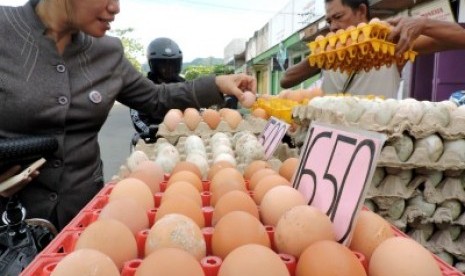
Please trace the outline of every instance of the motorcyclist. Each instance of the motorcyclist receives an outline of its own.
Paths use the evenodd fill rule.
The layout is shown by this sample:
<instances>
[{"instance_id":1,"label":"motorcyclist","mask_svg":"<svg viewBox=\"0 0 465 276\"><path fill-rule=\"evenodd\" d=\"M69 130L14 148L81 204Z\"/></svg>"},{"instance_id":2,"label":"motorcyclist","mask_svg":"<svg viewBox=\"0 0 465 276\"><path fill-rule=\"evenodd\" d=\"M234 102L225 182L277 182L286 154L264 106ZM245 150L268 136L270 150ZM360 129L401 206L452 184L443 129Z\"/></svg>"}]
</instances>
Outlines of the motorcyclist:
<instances>
[{"instance_id":1,"label":"motorcyclist","mask_svg":"<svg viewBox=\"0 0 465 276\"><path fill-rule=\"evenodd\" d=\"M177 43L169 38L161 37L152 40L147 49L147 58L150 69L147 75L148 78L156 84L182 82L186 80L180 76L182 66L183 56L182 52ZM152 118L145 114L131 108L130 113L131 119L137 132L133 138L132 143L133 147L141 137L143 139L148 143L154 143L156 139L155 135L158 129L158 125L163 121L163 117L157 118Z\"/></svg>"}]
</instances>

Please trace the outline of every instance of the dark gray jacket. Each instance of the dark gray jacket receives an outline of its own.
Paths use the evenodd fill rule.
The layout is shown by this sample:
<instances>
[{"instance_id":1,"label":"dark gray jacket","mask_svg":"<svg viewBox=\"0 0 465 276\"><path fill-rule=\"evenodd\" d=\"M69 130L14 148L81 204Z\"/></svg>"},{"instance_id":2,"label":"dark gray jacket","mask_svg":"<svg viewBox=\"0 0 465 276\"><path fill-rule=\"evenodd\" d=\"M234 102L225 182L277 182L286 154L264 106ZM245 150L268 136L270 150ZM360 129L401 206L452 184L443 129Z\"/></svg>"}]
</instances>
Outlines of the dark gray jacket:
<instances>
[{"instance_id":1,"label":"dark gray jacket","mask_svg":"<svg viewBox=\"0 0 465 276\"><path fill-rule=\"evenodd\" d=\"M59 141L59 148L42 169L39 177L20 192L20 198L27 209L30 217L39 217L49 219L61 229L70 221L99 190L103 183L101 159L97 135L116 100L130 107L158 117L172 108L205 107L222 102L223 98L215 85L213 77L202 78L195 81L169 85L155 85L141 74L137 72L123 55L123 48L119 39L110 37L94 38L81 33L77 34L62 56L59 55L52 40L44 36L45 28L35 13L33 8L39 0L33 0L21 7L0 7L0 138L37 134L54 134Z\"/></svg>"}]
</instances>

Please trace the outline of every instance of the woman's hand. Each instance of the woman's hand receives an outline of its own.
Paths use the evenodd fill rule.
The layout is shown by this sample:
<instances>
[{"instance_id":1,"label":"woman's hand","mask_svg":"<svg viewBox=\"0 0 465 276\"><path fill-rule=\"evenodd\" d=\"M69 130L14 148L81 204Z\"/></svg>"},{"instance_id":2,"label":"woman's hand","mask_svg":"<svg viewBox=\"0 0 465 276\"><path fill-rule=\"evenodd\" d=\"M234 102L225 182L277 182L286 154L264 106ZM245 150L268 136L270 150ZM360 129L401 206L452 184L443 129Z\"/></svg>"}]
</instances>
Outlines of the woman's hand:
<instances>
[{"instance_id":1,"label":"woman's hand","mask_svg":"<svg viewBox=\"0 0 465 276\"><path fill-rule=\"evenodd\" d=\"M255 78L244 74L234 74L230 75L221 75L216 77L216 84L221 92L228 95L235 96L239 101L242 100L244 90L245 91L250 91L256 94L257 83Z\"/></svg>"},{"instance_id":2,"label":"woman's hand","mask_svg":"<svg viewBox=\"0 0 465 276\"><path fill-rule=\"evenodd\" d=\"M31 173L28 177L12 187L1 192L0 196L5 197L9 197L16 193L20 190L26 185L39 175L39 171L36 170ZM5 181L14 176L20 172L21 168L19 165L17 165L0 174L0 183L1 183Z\"/></svg>"},{"instance_id":3,"label":"woman's hand","mask_svg":"<svg viewBox=\"0 0 465 276\"><path fill-rule=\"evenodd\" d=\"M418 18L402 17L389 20L387 22L394 27L387 39L397 44L396 49L396 55L400 56L405 52L412 48L415 40L422 34L426 19L422 17Z\"/></svg>"}]
</instances>

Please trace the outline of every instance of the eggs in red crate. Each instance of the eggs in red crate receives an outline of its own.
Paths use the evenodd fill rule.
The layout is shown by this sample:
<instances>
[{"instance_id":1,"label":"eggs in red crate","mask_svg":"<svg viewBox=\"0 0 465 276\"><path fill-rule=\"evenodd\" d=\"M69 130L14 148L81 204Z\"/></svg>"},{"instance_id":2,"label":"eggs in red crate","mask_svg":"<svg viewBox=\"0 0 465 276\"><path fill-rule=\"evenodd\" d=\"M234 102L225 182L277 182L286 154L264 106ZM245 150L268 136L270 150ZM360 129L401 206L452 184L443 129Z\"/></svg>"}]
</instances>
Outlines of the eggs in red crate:
<instances>
[{"instance_id":1,"label":"eggs in red crate","mask_svg":"<svg viewBox=\"0 0 465 276\"><path fill-rule=\"evenodd\" d=\"M204 273L199 261L195 259L192 255L178 248L163 248L158 250L157 250L145 258L137 269L135 275L138 276L166 275L177 276L183 276L187 275L194 276L204 276Z\"/></svg>"},{"instance_id":2,"label":"eggs in red crate","mask_svg":"<svg viewBox=\"0 0 465 276\"><path fill-rule=\"evenodd\" d=\"M417 242L412 239L404 237L394 237L388 239L383 242L374 250L369 263L369 274L374 276L403 275L417 275L440 276L442 273L438 264L431 253Z\"/></svg>"},{"instance_id":3,"label":"eggs in red crate","mask_svg":"<svg viewBox=\"0 0 465 276\"><path fill-rule=\"evenodd\" d=\"M110 202L98 212L98 220L107 219L114 219L119 221L128 227L135 236L139 231L140 231L149 227L149 220L147 214L147 212L141 204L131 198L119 198L121 199L114 200Z\"/></svg>"},{"instance_id":4,"label":"eggs in red crate","mask_svg":"<svg viewBox=\"0 0 465 276\"><path fill-rule=\"evenodd\" d=\"M301 254L297 264L296 272L296 276L313 275L335 275L367 276L367 274L362 264L355 254L343 245L334 241L323 240L314 243L306 248ZM407 275L405 274L390 274L393 275ZM426 274L417 274L421 276Z\"/></svg>"},{"instance_id":5,"label":"eggs in red crate","mask_svg":"<svg viewBox=\"0 0 465 276\"><path fill-rule=\"evenodd\" d=\"M111 219L106 219L104 220L98 220L93 223L83 230L76 243L74 250L85 248L95 249L105 254L111 258L120 270L125 262L137 258L138 254L136 241L135 237L129 228L119 221Z\"/></svg>"},{"instance_id":6,"label":"eggs in red crate","mask_svg":"<svg viewBox=\"0 0 465 276\"><path fill-rule=\"evenodd\" d=\"M290 274L285 264L281 259L279 255L274 252L268 247L257 244L245 244L231 251L224 260L218 272L218 276L252 275L263 275L286 276Z\"/></svg>"},{"instance_id":7,"label":"eggs in red crate","mask_svg":"<svg viewBox=\"0 0 465 276\"><path fill-rule=\"evenodd\" d=\"M180 248L194 256L199 261L206 256L206 244L201 230L197 224L191 219L183 215L177 214L169 214L158 220L150 229L146 238L145 245L145 256L147 256L159 249L168 247L173 248Z\"/></svg>"},{"instance_id":8,"label":"eggs in red crate","mask_svg":"<svg viewBox=\"0 0 465 276\"><path fill-rule=\"evenodd\" d=\"M99 251L98 250L85 248L86 249L80 249L72 252L59 261L59 262L54 268L50 275L53 276L71 276L94 275L117 276L121 275L119 270L111 258Z\"/></svg>"}]
</instances>

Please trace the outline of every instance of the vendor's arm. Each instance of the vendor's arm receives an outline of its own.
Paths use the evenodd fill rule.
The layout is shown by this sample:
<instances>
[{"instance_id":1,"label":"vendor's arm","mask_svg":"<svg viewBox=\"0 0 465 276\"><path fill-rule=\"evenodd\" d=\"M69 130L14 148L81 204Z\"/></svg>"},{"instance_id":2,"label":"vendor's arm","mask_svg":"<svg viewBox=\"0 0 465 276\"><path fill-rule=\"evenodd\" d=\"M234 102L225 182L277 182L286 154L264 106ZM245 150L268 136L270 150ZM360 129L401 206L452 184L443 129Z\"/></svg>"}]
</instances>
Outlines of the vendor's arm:
<instances>
[{"instance_id":1,"label":"vendor's arm","mask_svg":"<svg viewBox=\"0 0 465 276\"><path fill-rule=\"evenodd\" d=\"M430 53L447 50L451 50L465 48L465 29L458 24L454 23L430 19L424 17L416 18L399 18L388 21L394 27L388 39L395 41L397 44L396 53L400 54L406 51L412 46L415 51L425 54Z\"/></svg>"},{"instance_id":2,"label":"vendor's arm","mask_svg":"<svg viewBox=\"0 0 465 276\"><path fill-rule=\"evenodd\" d=\"M290 88L308 79L321 71L319 68L310 66L309 62L307 58L306 58L299 63L288 68L283 76L280 81L281 88Z\"/></svg>"},{"instance_id":3,"label":"vendor's arm","mask_svg":"<svg viewBox=\"0 0 465 276\"><path fill-rule=\"evenodd\" d=\"M256 81L253 77L242 74L200 77L192 81L188 81L180 83L176 83L156 85L134 69L134 68L126 58L122 57L120 63L120 67L123 84L122 92L118 94L117 99L120 102L134 109L150 114L154 117L163 117L169 109L179 109L183 110L189 107L200 108L222 103L224 101L223 94L233 95L241 99L243 92L248 90L256 93Z\"/></svg>"}]
</instances>

